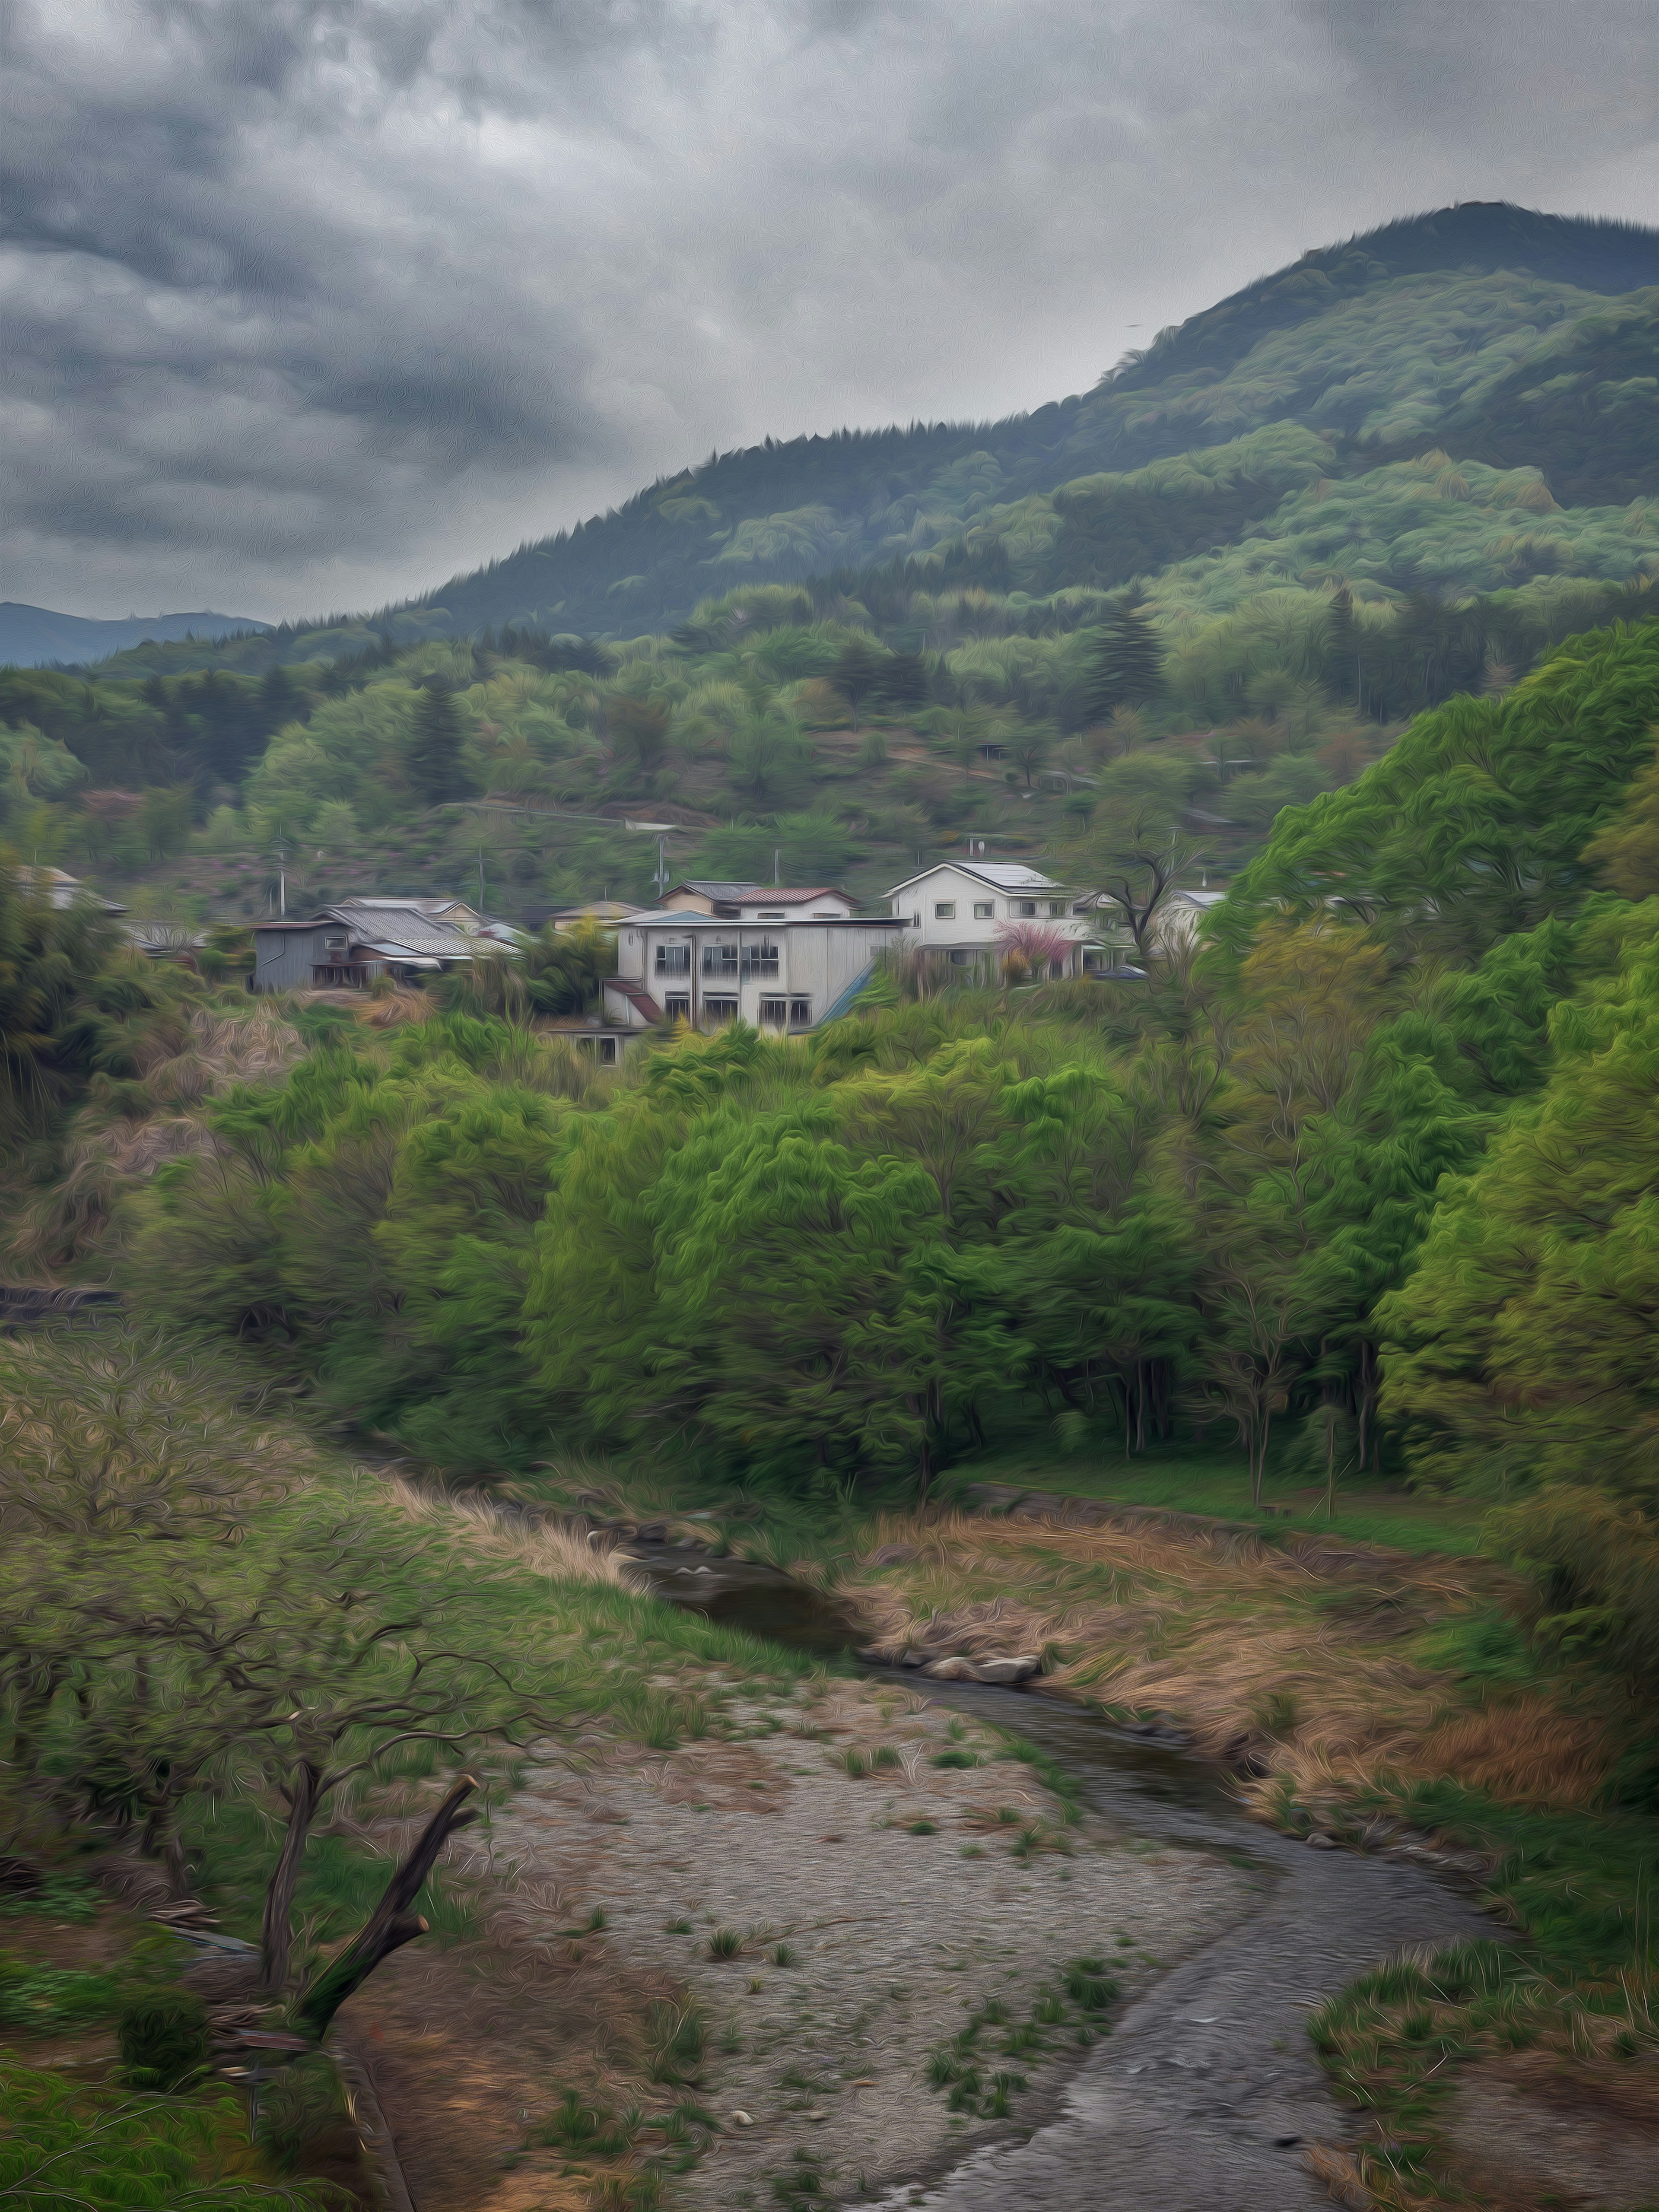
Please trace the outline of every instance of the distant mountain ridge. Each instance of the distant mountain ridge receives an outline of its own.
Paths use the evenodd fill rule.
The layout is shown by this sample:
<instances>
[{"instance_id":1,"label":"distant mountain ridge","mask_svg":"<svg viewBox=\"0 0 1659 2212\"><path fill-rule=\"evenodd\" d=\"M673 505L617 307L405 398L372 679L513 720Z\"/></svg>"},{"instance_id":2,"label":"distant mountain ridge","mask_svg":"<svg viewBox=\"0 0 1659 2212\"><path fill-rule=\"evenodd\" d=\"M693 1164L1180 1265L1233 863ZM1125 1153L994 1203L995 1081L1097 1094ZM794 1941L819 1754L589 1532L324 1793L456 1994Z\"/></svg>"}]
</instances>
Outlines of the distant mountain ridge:
<instances>
[{"instance_id":1,"label":"distant mountain ridge","mask_svg":"<svg viewBox=\"0 0 1659 2212\"><path fill-rule=\"evenodd\" d=\"M272 626L257 619L223 615L210 611L112 619L80 617L21 603L0 602L0 663L22 666L82 663L128 649L149 640L167 642L193 637L205 641L268 630Z\"/></svg>"}]
</instances>

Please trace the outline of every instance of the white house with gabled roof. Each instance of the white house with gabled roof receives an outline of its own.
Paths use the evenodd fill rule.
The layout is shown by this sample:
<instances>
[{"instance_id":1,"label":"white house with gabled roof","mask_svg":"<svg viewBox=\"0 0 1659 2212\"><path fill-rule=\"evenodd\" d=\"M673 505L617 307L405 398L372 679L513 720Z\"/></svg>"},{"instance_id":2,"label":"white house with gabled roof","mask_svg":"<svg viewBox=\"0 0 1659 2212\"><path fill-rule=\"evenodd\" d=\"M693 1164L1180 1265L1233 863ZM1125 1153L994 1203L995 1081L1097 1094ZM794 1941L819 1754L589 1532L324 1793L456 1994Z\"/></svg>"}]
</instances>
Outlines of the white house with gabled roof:
<instances>
[{"instance_id":1,"label":"white house with gabled roof","mask_svg":"<svg viewBox=\"0 0 1659 2212\"><path fill-rule=\"evenodd\" d=\"M1072 948L1064 971L1074 975L1114 968L1121 955L1121 933L1058 880L1026 864L975 860L943 861L891 887L887 894L891 913L903 925L902 946L936 951L955 966L1000 965L1004 933L1011 925L1034 924L1067 939Z\"/></svg>"},{"instance_id":2,"label":"white house with gabled roof","mask_svg":"<svg viewBox=\"0 0 1659 2212\"><path fill-rule=\"evenodd\" d=\"M641 1033L654 1026L682 1021L705 1030L740 1019L761 1027L799 1034L845 1012L866 981L879 951L901 934L893 919L859 915L848 894L833 888L720 885L733 896L709 902L719 909L709 913L690 905L637 913L627 917L617 932L617 974L603 984L604 1017L621 1032Z\"/></svg>"}]
</instances>

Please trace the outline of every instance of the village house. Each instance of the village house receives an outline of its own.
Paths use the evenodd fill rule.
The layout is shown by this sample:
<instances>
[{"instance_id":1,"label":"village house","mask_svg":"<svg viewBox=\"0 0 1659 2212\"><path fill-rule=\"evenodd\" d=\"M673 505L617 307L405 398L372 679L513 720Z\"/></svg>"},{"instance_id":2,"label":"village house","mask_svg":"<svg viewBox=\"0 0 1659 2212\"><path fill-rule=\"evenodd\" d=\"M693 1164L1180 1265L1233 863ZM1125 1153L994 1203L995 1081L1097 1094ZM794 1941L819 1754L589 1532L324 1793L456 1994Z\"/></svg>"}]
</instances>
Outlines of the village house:
<instances>
[{"instance_id":1,"label":"village house","mask_svg":"<svg viewBox=\"0 0 1659 2212\"><path fill-rule=\"evenodd\" d=\"M1162 950L1171 950L1192 943L1206 915L1226 897L1225 890L1177 890L1169 894L1154 915L1151 933L1152 942Z\"/></svg>"},{"instance_id":2,"label":"village house","mask_svg":"<svg viewBox=\"0 0 1659 2212\"><path fill-rule=\"evenodd\" d=\"M940 862L890 888L887 895L905 947L933 951L951 965L993 973L1000 967L1006 930L1024 922L1066 940L1068 949L1050 972L1074 975L1118 971L1121 966L1126 933L1105 915L1046 874L1025 864L975 860Z\"/></svg>"},{"instance_id":3,"label":"village house","mask_svg":"<svg viewBox=\"0 0 1659 2212\"><path fill-rule=\"evenodd\" d=\"M365 988L384 975L395 982L414 986L476 958L512 953L518 933L507 925L492 921L459 898L362 897L320 908L309 918L260 921L254 928L255 964L251 987L255 992L333 988Z\"/></svg>"},{"instance_id":4,"label":"village house","mask_svg":"<svg viewBox=\"0 0 1659 2212\"><path fill-rule=\"evenodd\" d=\"M104 899L80 879L56 867L21 864L13 866L10 873L20 892L26 897L35 897L54 910L65 911L82 902L90 902L109 915L125 915L126 907Z\"/></svg>"},{"instance_id":5,"label":"village house","mask_svg":"<svg viewBox=\"0 0 1659 2212\"><path fill-rule=\"evenodd\" d=\"M746 913L758 913L762 918L783 918L784 911L806 911L820 918L834 915L845 919L857 912L857 902L847 891L831 887L802 890L752 883L687 879L674 886L661 900L659 911L696 912L725 919L739 919Z\"/></svg>"},{"instance_id":6,"label":"village house","mask_svg":"<svg viewBox=\"0 0 1659 2212\"><path fill-rule=\"evenodd\" d=\"M617 932L617 974L604 984L604 1019L635 1034L676 1019L708 1030L737 1019L787 1032L807 1031L846 1010L868 978L879 950L896 940L902 926L890 918L860 916L849 895L832 889L721 884L709 912L691 905L668 907L630 917ZM677 890L708 894L708 888L687 884Z\"/></svg>"}]
</instances>

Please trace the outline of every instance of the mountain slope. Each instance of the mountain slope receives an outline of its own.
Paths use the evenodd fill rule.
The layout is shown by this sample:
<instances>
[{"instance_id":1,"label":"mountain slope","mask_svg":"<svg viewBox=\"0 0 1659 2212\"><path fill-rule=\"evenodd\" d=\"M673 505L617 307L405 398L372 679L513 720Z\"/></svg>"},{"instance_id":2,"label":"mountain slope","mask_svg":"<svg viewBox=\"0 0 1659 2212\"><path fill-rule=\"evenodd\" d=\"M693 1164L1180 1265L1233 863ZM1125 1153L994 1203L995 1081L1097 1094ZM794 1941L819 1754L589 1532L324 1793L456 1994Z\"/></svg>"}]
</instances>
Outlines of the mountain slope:
<instances>
[{"instance_id":1,"label":"mountain slope","mask_svg":"<svg viewBox=\"0 0 1659 2212\"><path fill-rule=\"evenodd\" d=\"M1352 480L1435 450L1506 471L1539 471L1551 505L1611 507L1659 493L1659 383L1652 377L1659 313L1659 230L1536 213L1499 204L1473 204L1395 222L1346 244L1316 251L1167 332L1089 392L994 424L929 424L804 438L721 455L643 490L620 507L356 623L295 627L208 655L175 647L147 665L262 667L278 659L337 658L384 635L398 644L513 628L625 639L681 623L705 598L836 574L857 599L868 572L901 563L913 575L1048 594L1080 586L1109 590L1266 531L1280 501L1307 489L1303 462L1317 441L1319 477ZM1616 549L1568 572L1620 584L1643 573L1644 550ZM1191 472L1155 467L1189 454L1214 482L1198 505L1173 488ZM1409 592L1424 580L1409 562L1397 576L1373 560L1366 574L1382 592ZM1492 565L1436 574L1436 591L1490 589ZM1024 501L1052 501L1035 562ZM1276 431L1279 437L1243 455L1227 449ZM1501 581L1524 584L1530 574L1510 564ZM1537 573L1562 572L1553 550Z\"/></svg>"},{"instance_id":2,"label":"mountain slope","mask_svg":"<svg viewBox=\"0 0 1659 2212\"><path fill-rule=\"evenodd\" d=\"M783 581L922 555L989 508L1103 471L1122 472L1277 423L1299 422L1336 441L1329 471L1344 475L1433 446L1505 467L1537 466L1561 501L1626 500L1659 489L1659 391L1640 386L1642 366L1652 367L1657 296L1625 296L1659 283L1659 232L1476 206L1408 222L1305 260L1188 323L1092 392L991 426L933 426L793 441L720 457L640 495L616 513L519 552L389 615L393 635L469 633L505 623L623 635L684 616L701 597L744 583ZM1139 563L1143 572L1197 549L1155 542ZM1062 568L1044 581L1049 590L1088 579Z\"/></svg>"}]
</instances>

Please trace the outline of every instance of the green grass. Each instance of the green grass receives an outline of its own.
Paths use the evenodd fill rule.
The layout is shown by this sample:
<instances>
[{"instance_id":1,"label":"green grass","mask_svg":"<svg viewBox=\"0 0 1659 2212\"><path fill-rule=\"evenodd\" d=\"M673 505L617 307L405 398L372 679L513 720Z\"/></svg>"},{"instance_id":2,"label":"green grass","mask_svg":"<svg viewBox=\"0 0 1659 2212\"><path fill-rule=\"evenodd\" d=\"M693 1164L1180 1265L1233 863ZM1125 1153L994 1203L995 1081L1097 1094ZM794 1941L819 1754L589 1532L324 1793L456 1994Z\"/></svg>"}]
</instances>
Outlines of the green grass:
<instances>
[{"instance_id":1,"label":"green grass","mask_svg":"<svg viewBox=\"0 0 1659 2212\"><path fill-rule=\"evenodd\" d=\"M70 2029L113 2016L122 2002L123 1986L118 1977L106 1973L43 1966L0 1951L0 2029L44 2034Z\"/></svg>"},{"instance_id":2,"label":"green grass","mask_svg":"<svg viewBox=\"0 0 1659 2212\"><path fill-rule=\"evenodd\" d=\"M1292 1528L1336 1534L1353 1541L1415 1552L1473 1553L1480 1549L1484 1510L1462 1499L1444 1499L1375 1481L1338 1486L1335 1518L1326 1519L1323 1491L1310 1486L1304 1473L1281 1474L1269 1468L1263 1488L1263 1505L1290 1509L1288 1515L1254 1511L1249 1504L1248 1474L1242 1456L1231 1451L1201 1452L1180 1445L1154 1449L1132 1458L1113 1454L1081 1459L1056 1449L1036 1453L1028 1447L957 1464L940 1483L941 1498L961 1502L973 1483L998 1483L1077 1497L1209 1515L1258 1526L1267 1532Z\"/></svg>"},{"instance_id":3,"label":"green grass","mask_svg":"<svg viewBox=\"0 0 1659 2212\"><path fill-rule=\"evenodd\" d=\"M1386 1807L1453 1844L1496 1856L1488 1891L1522 1931L1519 1942L1464 1942L1424 1958L1396 1961L1351 1983L1310 2016L1310 2034L1335 2087L1371 2115L1388 2143L1385 2172L1431 2194L1442 2169L1441 2116L1462 2061L1545 2045L1593 2070L1659 2055L1653 2000L1659 1981L1656 1893L1659 1887L1659 1840L1647 1808L1551 1813L1501 1805L1452 1781L1432 1780L1393 1793ZM1632 1757L1633 1795L1652 1792L1652 1746ZM1362 2172L1384 2154L1362 2156Z\"/></svg>"},{"instance_id":4,"label":"green grass","mask_svg":"<svg viewBox=\"0 0 1659 2212\"><path fill-rule=\"evenodd\" d=\"M0 2201L34 2212L170 2212L185 2203L201 2212L338 2212L345 2199L340 2191L297 2182L281 2186L219 2178L246 2144L246 2112L242 2100L219 2087L192 2097L134 2095L125 2090L91 2088L47 2071L7 2064L0 2073L0 2109L6 2119L0 2144Z\"/></svg>"},{"instance_id":5,"label":"green grass","mask_svg":"<svg viewBox=\"0 0 1659 2212\"><path fill-rule=\"evenodd\" d=\"M1266 1533L1297 1528L1406 1551L1470 1553L1479 1551L1485 1508L1469 1501L1413 1492L1375 1478L1338 1484L1334 1519L1326 1519L1324 1486L1311 1483L1304 1469L1269 1467L1264 1483L1262 1512L1251 1508L1247 1464L1236 1449L1176 1443L1129 1457L1113 1443L1083 1454L1044 1436L1039 1444L1012 1445L958 1462L942 1475L935 1493L940 1503L965 1503L969 1486L983 1482L1207 1515L1260 1527ZM568 1498L602 1480L640 1516L673 1517L697 1513L714 1546L786 1570L801 1561L845 1561L867 1545L871 1523L880 1513L904 1513L915 1504L914 1493L902 1482L836 1487L804 1497L760 1485L735 1489L728 1479L690 1463L667 1468L656 1460L647 1468L618 1462L599 1474L584 1462L563 1476L551 1469L515 1482L514 1488L553 1499Z\"/></svg>"}]
</instances>

